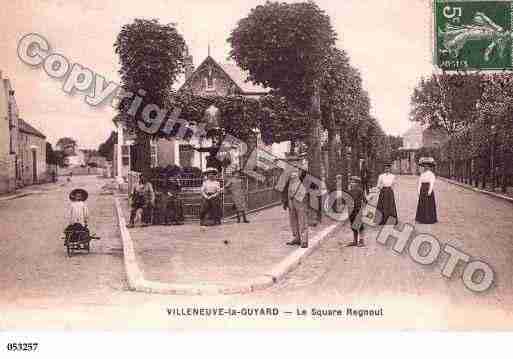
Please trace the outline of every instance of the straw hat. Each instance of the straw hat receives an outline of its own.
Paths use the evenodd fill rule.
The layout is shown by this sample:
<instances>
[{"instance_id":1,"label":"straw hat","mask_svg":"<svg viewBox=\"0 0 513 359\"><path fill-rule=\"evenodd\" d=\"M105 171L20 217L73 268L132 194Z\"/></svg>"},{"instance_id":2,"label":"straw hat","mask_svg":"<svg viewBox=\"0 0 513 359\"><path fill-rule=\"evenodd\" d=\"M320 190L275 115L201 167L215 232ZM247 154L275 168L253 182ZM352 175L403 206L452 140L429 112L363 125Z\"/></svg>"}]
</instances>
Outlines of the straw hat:
<instances>
[{"instance_id":1,"label":"straw hat","mask_svg":"<svg viewBox=\"0 0 513 359\"><path fill-rule=\"evenodd\" d=\"M436 162L435 162L434 158L430 157L421 157L419 160L419 165L422 166L435 166Z\"/></svg>"},{"instance_id":2,"label":"straw hat","mask_svg":"<svg viewBox=\"0 0 513 359\"><path fill-rule=\"evenodd\" d=\"M82 201L86 201L88 197L88 193L86 190L79 188L71 191L69 196L70 200L71 200L75 199L77 195L80 195L82 199Z\"/></svg>"},{"instance_id":3,"label":"straw hat","mask_svg":"<svg viewBox=\"0 0 513 359\"><path fill-rule=\"evenodd\" d=\"M210 167L206 169L204 173L207 174L217 174L218 172L218 170L212 167Z\"/></svg>"}]
</instances>

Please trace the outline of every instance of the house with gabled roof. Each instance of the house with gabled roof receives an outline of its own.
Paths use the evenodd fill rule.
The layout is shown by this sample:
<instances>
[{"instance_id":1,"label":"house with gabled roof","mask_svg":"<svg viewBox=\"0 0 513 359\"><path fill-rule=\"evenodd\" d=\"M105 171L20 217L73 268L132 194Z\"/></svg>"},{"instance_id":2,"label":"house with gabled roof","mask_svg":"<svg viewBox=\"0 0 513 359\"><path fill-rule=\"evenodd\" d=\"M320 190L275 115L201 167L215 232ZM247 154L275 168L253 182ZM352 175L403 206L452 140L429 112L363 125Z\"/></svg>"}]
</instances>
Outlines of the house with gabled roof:
<instances>
[{"instance_id":1,"label":"house with gabled roof","mask_svg":"<svg viewBox=\"0 0 513 359\"><path fill-rule=\"evenodd\" d=\"M208 54L198 67L194 69L193 58L186 52L185 57L185 81L177 91L188 91L197 96L230 96L234 95L257 99L269 93L270 89L254 83L248 80L248 73L235 64L231 63L220 63ZM165 167L169 165L177 165L181 167L197 167L205 171L207 153L198 152L193 148L212 146L209 139L194 139L190 142L178 139L172 138L170 139L157 139L151 141L151 167ZM122 135L124 145L116 147L114 159L114 174L119 177L116 172L121 172L121 177L126 177L135 152L130 147L134 140L126 134ZM290 142L284 142L267 146L261 140L257 139L257 146L281 158L290 150ZM116 116L115 123L120 122ZM116 124L119 133L119 125Z\"/></svg>"},{"instance_id":2,"label":"house with gabled roof","mask_svg":"<svg viewBox=\"0 0 513 359\"><path fill-rule=\"evenodd\" d=\"M249 74L235 64L229 63L218 63L209 54L202 63L194 70L192 66L192 60L189 56L186 66L186 79L184 83L178 91L192 91L193 94L200 96L223 96L238 95L253 98L258 98L269 93L270 89L254 83L248 80Z\"/></svg>"},{"instance_id":3,"label":"house with gabled roof","mask_svg":"<svg viewBox=\"0 0 513 359\"><path fill-rule=\"evenodd\" d=\"M46 136L32 125L20 117L18 120L18 132L17 167L17 174L18 184L22 186L30 185L44 182L48 180L46 157Z\"/></svg>"}]
</instances>

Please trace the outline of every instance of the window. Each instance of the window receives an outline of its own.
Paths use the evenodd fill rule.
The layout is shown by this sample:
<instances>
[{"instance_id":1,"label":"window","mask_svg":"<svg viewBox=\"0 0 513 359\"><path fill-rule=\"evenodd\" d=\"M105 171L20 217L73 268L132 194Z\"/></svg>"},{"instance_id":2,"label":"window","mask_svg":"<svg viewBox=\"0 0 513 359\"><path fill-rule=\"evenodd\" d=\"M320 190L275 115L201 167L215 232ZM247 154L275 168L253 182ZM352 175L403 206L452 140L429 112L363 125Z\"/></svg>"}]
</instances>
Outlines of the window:
<instances>
[{"instance_id":1,"label":"window","mask_svg":"<svg viewBox=\"0 0 513 359\"><path fill-rule=\"evenodd\" d=\"M192 167L193 163L194 151L192 145L186 144L180 144L179 147L179 165L182 167Z\"/></svg>"},{"instance_id":2,"label":"window","mask_svg":"<svg viewBox=\"0 0 513 359\"><path fill-rule=\"evenodd\" d=\"M130 162L130 146L128 145L122 145L121 149L122 155L122 165L125 166L129 166Z\"/></svg>"}]
</instances>

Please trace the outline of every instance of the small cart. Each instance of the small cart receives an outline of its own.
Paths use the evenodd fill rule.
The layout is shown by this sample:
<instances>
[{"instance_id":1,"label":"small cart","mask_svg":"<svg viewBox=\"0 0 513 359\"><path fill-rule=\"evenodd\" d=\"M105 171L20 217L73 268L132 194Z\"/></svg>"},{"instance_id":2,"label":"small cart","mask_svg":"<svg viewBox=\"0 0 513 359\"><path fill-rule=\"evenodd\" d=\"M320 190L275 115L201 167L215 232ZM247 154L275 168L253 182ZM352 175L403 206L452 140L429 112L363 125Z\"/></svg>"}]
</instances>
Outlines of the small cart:
<instances>
[{"instance_id":1,"label":"small cart","mask_svg":"<svg viewBox=\"0 0 513 359\"><path fill-rule=\"evenodd\" d=\"M85 230L69 230L64 232L65 235L64 240L64 246L66 246L67 250L68 257L71 257L75 251L85 251L90 252L90 241L94 239L101 239L92 233L91 235L89 231L86 226Z\"/></svg>"}]
</instances>

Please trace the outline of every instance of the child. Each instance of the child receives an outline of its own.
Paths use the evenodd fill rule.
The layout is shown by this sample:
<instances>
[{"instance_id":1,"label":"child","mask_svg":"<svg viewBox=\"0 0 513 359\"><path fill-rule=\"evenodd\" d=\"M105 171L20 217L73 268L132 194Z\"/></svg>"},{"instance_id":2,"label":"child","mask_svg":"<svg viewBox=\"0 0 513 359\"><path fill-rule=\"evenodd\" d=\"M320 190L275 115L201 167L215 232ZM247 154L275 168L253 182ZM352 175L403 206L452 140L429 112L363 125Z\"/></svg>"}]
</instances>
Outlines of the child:
<instances>
[{"instance_id":1,"label":"child","mask_svg":"<svg viewBox=\"0 0 513 359\"><path fill-rule=\"evenodd\" d=\"M364 240L362 236L364 227L363 225L361 212L363 205L367 203L367 198L366 200L365 194L361 185L361 179L356 176L352 176L350 182L350 188L349 192L353 200L353 207L352 211L349 216L350 221L353 234L353 242L347 246L353 246L364 247Z\"/></svg>"},{"instance_id":2,"label":"child","mask_svg":"<svg viewBox=\"0 0 513 359\"><path fill-rule=\"evenodd\" d=\"M139 184L136 185L130 197L131 201L131 210L129 222L126 228L131 228L135 226L135 221L138 210L142 210L145 206L144 189L144 182L141 176Z\"/></svg>"},{"instance_id":3,"label":"child","mask_svg":"<svg viewBox=\"0 0 513 359\"><path fill-rule=\"evenodd\" d=\"M66 238L66 242L68 239L77 240L82 237L80 236L88 235L89 230L87 229L89 217L88 208L85 202L88 197L88 193L83 189L74 189L70 194L69 198L71 202L70 208L68 214L68 225L65 230Z\"/></svg>"}]
</instances>

